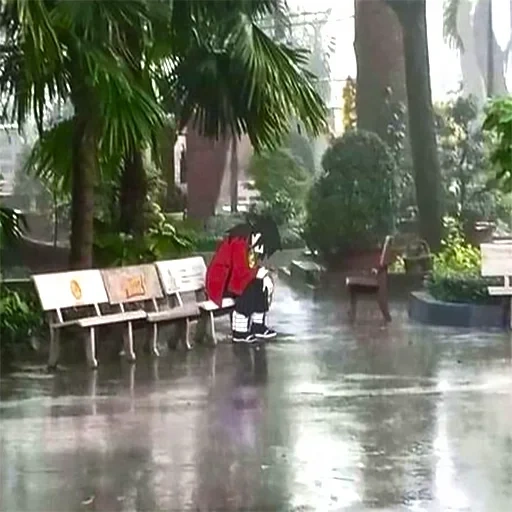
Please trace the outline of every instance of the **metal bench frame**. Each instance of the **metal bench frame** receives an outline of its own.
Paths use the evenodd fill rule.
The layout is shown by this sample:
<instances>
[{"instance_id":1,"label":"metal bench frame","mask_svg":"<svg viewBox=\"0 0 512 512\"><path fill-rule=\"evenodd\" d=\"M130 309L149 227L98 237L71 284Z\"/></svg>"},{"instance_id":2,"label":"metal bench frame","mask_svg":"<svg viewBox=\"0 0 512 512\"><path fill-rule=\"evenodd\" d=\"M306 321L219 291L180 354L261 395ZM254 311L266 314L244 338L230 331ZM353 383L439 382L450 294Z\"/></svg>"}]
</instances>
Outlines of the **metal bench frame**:
<instances>
[{"instance_id":1,"label":"metal bench frame","mask_svg":"<svg viewBox=\"0 0 512 512\"><path fill-rule=\"evenodd\" d=\"M204 259L200 256L173 260L160 261L155 263L163 289L169 301L167 309L148 314L147 322L154 323L154 335L157 336L157 324L168 322L179 322L178 341L183 342L187 349L191 348L190 339L191 321L198 320L195 339L196 343L200 343L207 339L214 345L218 343L215 325L215 317L230 313L234 307L234 299L224 299L220 308L210 300L206 300L205 286L206 266ZM190 296L191 300L187 300Z\"/></svg>"},{"instance_id":2,"label":"metal bench frame","mask_svg":"<svg viewBox=\"0 0 512 512\"><path fill-rule=\"evenodd\" d=\"M48 369L56 369L60 353L60 332L63 328L78 327L87 331L85 342L86 356L88 365L93 369L98 368L98 362L96 358L96 328L103 325L127 324L126 343L133 347L132 322L145 319L146 314L144 310L125 312L120 305L119 312L111 313L104 313L101 308L110 304L100 270L94 269L87 270L42 274L32 276L43 310L49 317L50 339L50 346L48 364ZM76 314L76 318L67 318L72 311ZM94 315L87 312L90 308L94 309Z\"/></svg>"},{"instance_id":3,"label":"metal bench frame","mask_svg":"<svg viewBox=\"0 0 512 512\"><path fill-rule=\"evenodd\" d=\"M120 308L121 312L126 315L132 314L134 309L144 313L143 319L147 321L147 316L154 311L158 311L158 301L164 298L157 272L153 264L142 264L106 269L102 269L101 273L110 304ZM133 325L130 321L127 331L124 336L124 355L129 362L135 362L136 358L133 339ZM150 352L152 356L158 357L159 353L156 339L153 335L150 340Z\"/></svg>"}]
</instances>

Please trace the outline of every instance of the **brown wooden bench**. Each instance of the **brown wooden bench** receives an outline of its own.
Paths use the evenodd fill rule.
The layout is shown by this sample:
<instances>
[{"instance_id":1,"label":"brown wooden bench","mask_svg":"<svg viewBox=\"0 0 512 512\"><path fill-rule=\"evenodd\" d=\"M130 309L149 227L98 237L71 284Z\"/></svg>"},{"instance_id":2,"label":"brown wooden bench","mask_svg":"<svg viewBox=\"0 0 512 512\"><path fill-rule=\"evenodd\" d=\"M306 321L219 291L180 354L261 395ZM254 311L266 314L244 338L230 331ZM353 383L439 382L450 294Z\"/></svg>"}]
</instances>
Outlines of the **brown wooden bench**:
<instances>
[{"instance_id":1,"label":"brown wooden bench","mask_svg":"<svg viewBox=\"0 0 512 512\"><path fill-rule=\"evenodd\" d=\"M378 263L376 267L367 271L366 274L360 275L347 276L345 282L350 298L350 305L349 318L352 323L356 318L358 296L362 294L367 295L374 295L377 299L378 304L386 322L391 322L391 316L389 310L388 281L388 267L392 263L394 255L392 248L393 237L387 236L384 242Z\"/></svg>"}]
</instances>

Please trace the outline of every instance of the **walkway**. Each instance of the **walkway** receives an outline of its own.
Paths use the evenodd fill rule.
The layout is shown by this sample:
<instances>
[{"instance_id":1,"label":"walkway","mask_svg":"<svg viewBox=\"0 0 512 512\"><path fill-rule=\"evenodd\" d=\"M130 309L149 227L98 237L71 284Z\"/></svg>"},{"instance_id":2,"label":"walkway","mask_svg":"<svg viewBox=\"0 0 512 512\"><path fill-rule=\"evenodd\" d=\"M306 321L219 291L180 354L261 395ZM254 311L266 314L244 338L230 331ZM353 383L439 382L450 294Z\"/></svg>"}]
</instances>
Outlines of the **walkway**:
<instances>
[{"instance_id":1,"label":"walkway","mask_svg":"<svg viewBox=\"0 0 512 512\"><path fill-rule=\"evenodd\" d=\"M143 355L135 367L119 363L101 366L96 375L79 366L55 376L44 374L40 368L26 368L1 380L0 399L0 511L16 512L93 510L100 511L248 510L259 511L312 510L461 511L504 512L512 511L512 341L507 334L410 327L403 309L396 310L394 324L382 329L378 317L364 319L353 329L346 325L341 305L330 299L315 301L283 285L279 286L272 320L283 334L279 341L256 350L224 344L215 350L206 348L169 354L154 364Z\"/></svg>"}]
</instances>

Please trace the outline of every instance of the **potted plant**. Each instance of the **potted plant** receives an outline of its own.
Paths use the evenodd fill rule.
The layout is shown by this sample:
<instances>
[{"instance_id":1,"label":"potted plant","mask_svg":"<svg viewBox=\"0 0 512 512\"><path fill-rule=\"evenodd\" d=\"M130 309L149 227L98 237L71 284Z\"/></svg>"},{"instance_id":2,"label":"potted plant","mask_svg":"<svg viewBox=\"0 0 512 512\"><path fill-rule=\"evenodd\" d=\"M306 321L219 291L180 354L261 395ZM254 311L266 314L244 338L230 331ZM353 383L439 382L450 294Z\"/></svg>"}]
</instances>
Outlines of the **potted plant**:
<instances>
[{"instance_id":1,"label":"potted plant","mask_svg":"<svg viewBox=\"0 0 512 512\"><path fill-rule=\"evenodd\" d=\"M416 239L407 244L405 249L403 258L404 262L404 266L406 274L425 274L432 270L432 263L433 261L429 246L426 241L420 239Z\"/></svg>"},{"instance_id":2,"label":"potted plant","mask_svg":"<svg viewBox=\"0 0 512 512\"><path fill-rule=\"evenodd\" d=\"M364 268L375 265L378 259L382 242L393 230L396 195L394 183L396 167L393 157L384 142L375 134L363 131L351 130L339 138L334 139L322 158L323 174L314 182L307 201L306 210L307 215L303 234L309 248L318 252L329 268L346 269Z\"/></svg>"}]
</instances>

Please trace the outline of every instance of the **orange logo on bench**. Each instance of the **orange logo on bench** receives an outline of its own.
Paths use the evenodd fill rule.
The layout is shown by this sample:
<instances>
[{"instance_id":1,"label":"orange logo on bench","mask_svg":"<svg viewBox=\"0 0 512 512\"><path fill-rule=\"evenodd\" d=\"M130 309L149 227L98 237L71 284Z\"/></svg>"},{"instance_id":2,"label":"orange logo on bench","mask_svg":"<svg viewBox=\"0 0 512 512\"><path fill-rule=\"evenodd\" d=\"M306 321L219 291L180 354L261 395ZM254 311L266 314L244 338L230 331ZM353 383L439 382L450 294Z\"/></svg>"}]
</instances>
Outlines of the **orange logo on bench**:
<instances>
[{"instance_id":1,"label":"orange logo on bench","mask_svg":"<svg viewBox=\"0 0 512 512\"><path fill-rule=\"evenodd\" d=\"M80 286L76 280L71 280L70 285L70 289L73 296L76 300L80 300L82 297L82 291Z\"/></svg>"},{"instance_id":2,"label":"orange logo on bench","mask_svg":"<svg viewBox=\"0 0 512 512\"><path fill-rule=\"evenodd\" d=\"M146 295L146 290L144 280L144 275L137 275L139 276L130 277L125 280L124 286L124 290L126 299L129 299L138 296L142 296Z\"/></svg>"}]
</instances>

